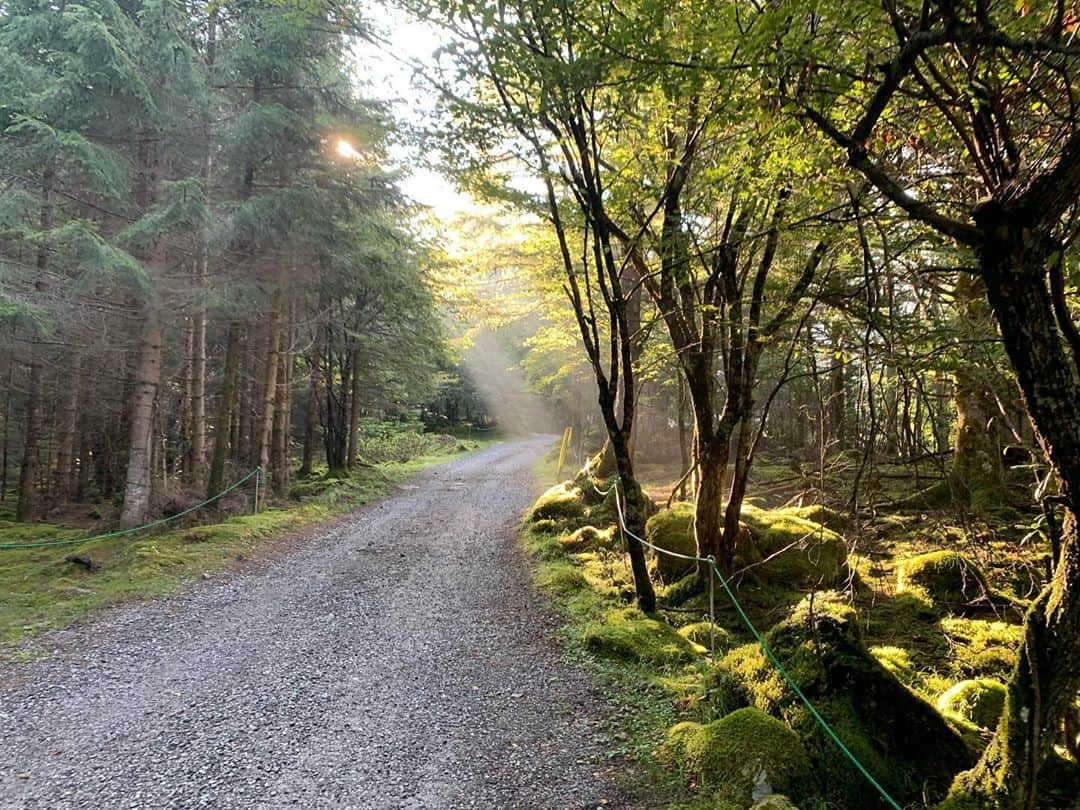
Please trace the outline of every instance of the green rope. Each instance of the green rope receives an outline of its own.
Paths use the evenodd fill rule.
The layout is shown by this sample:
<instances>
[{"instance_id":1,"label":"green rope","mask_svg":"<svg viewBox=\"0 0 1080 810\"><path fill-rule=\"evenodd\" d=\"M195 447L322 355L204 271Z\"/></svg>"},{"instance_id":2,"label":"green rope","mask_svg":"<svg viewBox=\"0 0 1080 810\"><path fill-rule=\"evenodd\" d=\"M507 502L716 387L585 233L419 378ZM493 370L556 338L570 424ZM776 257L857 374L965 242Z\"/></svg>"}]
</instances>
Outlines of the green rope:
<instances>
[{"instance_id":1,"label":"green rope","mask_svg":"<svg viewBox=\"0 0 1080 810\"><path fill-rule=\"evenodd\" d=\"M215 495L184 510L173 515L139 526L105 533L89 537L61 540L51 540L22 543L8 543L0 544L0 550L26 549L33 548L46 548L77 545L101 540L129 535L172 522L220 499L243 484L261 471L261 467L256 467L243 477L225 489Z\"/></svg>"},{"instance_id":2,"label":"green rope","mask_svg":"<svg viewBox=\"0 0 1080 810\"><path fill-rule=\"evenodd\" d=\"M903 810L900 806L844 743L812 704L768 645L741 605L728 583L719 570L714 559L676 553L661 548L629 531L626 527L618 484L617 480L614 487L616 496L617 515L622 533L657 552L681 559L706 563L719 580L722 587L741 618L766 656L783 677L794 693L806 707L812 717L863 777L874 787L888 805L895 810Z\"/></svg>"},{"instance_id":3,"label":"green rope","mask_svg":"<svg viewBox=\"0 0 1080 810\"><path fill-rule=\"evenodd\" d=\"M708 560L711 571L716 575L739 615L765 654L780 673L796 695L800 699L814 719L828 736L868 782L876 789L888 805L895 810L902 810L900 806L843 742L823 717L818 712L768 645L735 596L727 581L720 572L714 560Z\"/></svg>"}]
</instances>

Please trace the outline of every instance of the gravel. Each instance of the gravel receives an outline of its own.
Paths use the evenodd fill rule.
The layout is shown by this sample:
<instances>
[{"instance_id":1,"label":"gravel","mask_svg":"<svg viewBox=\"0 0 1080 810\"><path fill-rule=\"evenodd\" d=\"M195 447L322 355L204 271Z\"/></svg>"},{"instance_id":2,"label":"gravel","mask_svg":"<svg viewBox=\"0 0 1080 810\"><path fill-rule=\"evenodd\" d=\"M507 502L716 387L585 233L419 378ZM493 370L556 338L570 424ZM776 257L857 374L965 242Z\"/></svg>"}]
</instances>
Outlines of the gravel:
<instances>
[{"instance_id":1,"label":"gravel","mask_svg":"<svg viewBox=\"0 0 1080 810\"><path fill-rule=\"evenodd\" d=\"M604 707L584 674L566 664L553 637L553 623L531 590L515 538L516 526L534 491L529 469L552 440L531 438L497 446L423 473L395 495L360 512L254 573L201 581L174 598L112 610L95 622L50 634L42 642L53 653L41 662L0 667L0 671L0 802L3 808L543 808L628 807L604 753L600 722Z\"/></svg>"}]
</instances>

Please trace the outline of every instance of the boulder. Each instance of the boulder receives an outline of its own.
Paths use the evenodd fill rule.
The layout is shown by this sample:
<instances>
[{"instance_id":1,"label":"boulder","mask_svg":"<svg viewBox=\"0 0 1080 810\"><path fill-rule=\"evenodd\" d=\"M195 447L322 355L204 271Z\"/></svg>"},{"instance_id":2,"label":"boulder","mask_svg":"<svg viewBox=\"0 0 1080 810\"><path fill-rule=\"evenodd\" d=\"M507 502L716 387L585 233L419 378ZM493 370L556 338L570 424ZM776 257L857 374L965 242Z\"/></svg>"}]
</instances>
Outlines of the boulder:
<instances>
[{"instance_id":1,"label":"boulder","mask_svg":"<svg viewBox=\"0 0 1080 810\"><path fill-rule=\"evenodd\" d=\"M719 797L747 806L775 793L805 796L814 794L810 760L802 741L797 734L782 722L757 709L748 707L739 709L709 724L689 722L679 723L671 729L661 751L661 758L690 776L699 779L703 787L712 789Z\"/></svg>"},{"instance_id":2,"label":"boulder","mask_svg":"<svg viewBox=\"0 0 1080 810\"><path fill-rule=\"evenodd\" d=\"M937 701L937 706L940 711L956 715L984 729L992 729L996 727L1004 707L1007 690L1005 685L994 679L981 678L961 681L940 695Z\"/></svg>"}]
</instances>

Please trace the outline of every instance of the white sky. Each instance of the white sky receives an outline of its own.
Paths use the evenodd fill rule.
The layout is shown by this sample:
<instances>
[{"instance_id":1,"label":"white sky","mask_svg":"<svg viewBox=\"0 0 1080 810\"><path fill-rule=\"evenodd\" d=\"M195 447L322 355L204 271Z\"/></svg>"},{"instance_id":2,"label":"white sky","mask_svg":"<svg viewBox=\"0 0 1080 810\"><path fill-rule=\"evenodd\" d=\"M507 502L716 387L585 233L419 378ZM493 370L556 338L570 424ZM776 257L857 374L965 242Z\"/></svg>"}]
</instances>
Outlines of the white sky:
<instances>
[{"instance_id":1,"label":"white sky","mask_svg":"<svg viewBox=\"0 0 1080 810\"><path fill-rule=\"evenodd\" d=\"M421 124L434 110L436 101L431 91L423 88L414 80L409 62L434 63L433 54L443 43L440 32L435 27L409 19L403 13L379 4L368 7L369 19L373 21L390 44L388 53L369 44L362 45L358 58L360 76L371 84L365 89L368 94L392 103L395 118L406 123ZM476 211L479 206L471 197L460 192L443 176L422 166L414 148L398 146L391 151L394 162L409 172L399 185L405 194L420 204L430 207L440 219L450 219L456 214Z\"/></svg>"}]
</instances>

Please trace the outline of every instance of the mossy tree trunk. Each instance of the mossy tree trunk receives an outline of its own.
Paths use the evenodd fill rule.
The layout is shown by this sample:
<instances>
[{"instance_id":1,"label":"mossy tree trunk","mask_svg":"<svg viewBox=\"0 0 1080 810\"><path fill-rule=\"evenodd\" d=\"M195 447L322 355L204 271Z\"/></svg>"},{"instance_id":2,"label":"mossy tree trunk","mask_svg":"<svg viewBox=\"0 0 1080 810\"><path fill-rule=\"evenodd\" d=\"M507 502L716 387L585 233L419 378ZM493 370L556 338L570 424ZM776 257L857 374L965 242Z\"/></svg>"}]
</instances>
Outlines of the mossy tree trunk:
<instances>
[{"instance_id":1,"label":"mossy tree trunk","mask_svg":"<svg viewBox=\"0 0 1080 810\"><path fill-rule=\"evenodd\" d=\"M1040 444L1060 484L1065 516L1056 565L1051 581L1027 611L1018 662L1011 676L1004 710L995 735L975 769L958 775L951 798L1005 810L1028 810L1035 806L1039 770L1051 750L1064 716L1071 711L1080 685L1080 538L1076 529L1080 504L1080 338L1061 291L1063 247L1051 238L1049 225L1039 226L1039 217L1048 206L1038 201L1042 193L1055 200L1058 185L1040 189L1036 182L1028 200L1023 197L1011 205L994 202L982 205L976 215L983 242L978 248L981 275ZM1080 187L1080 138L1074 138L1070 177L1074 187Z\"/></svg>"},{"instance_id":2,"label":"mossy tree trunk","mask_svg":"<svg viewBox=\"0 0 1080 810\"><path fill-rule=\"evenodd\" d=\"M964 506L978 512L1005 502L1005 485L999 438L1000 434L998 409L994 400L991 380L979 363L966 360L958 366L954 375L954 399L956 418L953 460L949 474L949 485L954 498ZM960 317L977 333L984 334L991 316L985 298L985 287L977 275L964 273L959 277L955 290L955 298Z\"/></svg>"}]
</instances>

